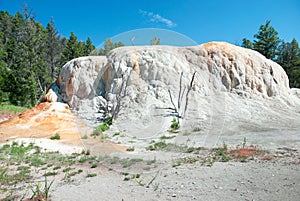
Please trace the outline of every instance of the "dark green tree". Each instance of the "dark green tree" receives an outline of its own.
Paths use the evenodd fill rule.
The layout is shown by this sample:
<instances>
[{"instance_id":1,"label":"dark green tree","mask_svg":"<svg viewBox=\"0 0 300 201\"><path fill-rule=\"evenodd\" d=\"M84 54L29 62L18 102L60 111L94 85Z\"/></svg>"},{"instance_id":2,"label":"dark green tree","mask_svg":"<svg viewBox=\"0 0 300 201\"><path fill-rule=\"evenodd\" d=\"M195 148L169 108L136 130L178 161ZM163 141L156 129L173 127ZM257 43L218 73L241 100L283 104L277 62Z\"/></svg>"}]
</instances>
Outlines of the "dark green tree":
<instances>
[{"instance_id":1,"label":"dark green tree","mask_svg":"<svg viewBox=\"0 0 300 201\"><path fill-rule=\"evenodd\" d=\"M62 63L64 63L64 64L73 59L81 56L81 51L79 45L78 39L74 32L71 32L71 34L62 53Z\"/></svg>"},{"instance_id":2,"label":"dark green tree","mask_svg":"<svg viewBox=\"0 0 300 201\"><path fill-rule=\"evenodd\" d=\"M242 48L243 47L250 49L253 49L253 45L251 41L245 38L243 38L242 44Z\"/></svg>"},{"instance_id":3,"label":"dark green tree","mask_svg":"<svg viewBox=\"0 0 300 201\"><path fill-rule=\"evenodd\" d=\"M280 40L278 36L278 32L271 26L270 25L271 20L267 20L265 24L266 25L260 25L260 27L258 33L254 35L255 39L253 45L254 50L258 51L259 52L269 59L270 59L274 60L276 55L278 46L281 40Z\"/></svg>"},{"instance_id":4,"label":"dark green tree","mask_svg":"<svg viewBox=\"0 0 300 201\"><path fill-rule=\"evenodd\" d=\"M88 38L85 45L85 55L87 55L94 54L92 53L95 49L95 46L93 44L91 39L90 38L89 36Z\"/></svg>"},{"instance_id":5,"label":"dark green tree","mask_svg":"<svg viewBox=\"0 0 300 201\"><path fill-rule=\"evenodd\" d=\"M59 72L60 66L59 68L59 63L61 56L61 54L63 47L58 37L58 33L55 27L53 18L51 18L50 22L47 24L46 29L46 35L47 33L46 42L46 58L47 66L48 66L51 78L51 80L54 80L57 76Z\"/></svg>"}]
</instances>

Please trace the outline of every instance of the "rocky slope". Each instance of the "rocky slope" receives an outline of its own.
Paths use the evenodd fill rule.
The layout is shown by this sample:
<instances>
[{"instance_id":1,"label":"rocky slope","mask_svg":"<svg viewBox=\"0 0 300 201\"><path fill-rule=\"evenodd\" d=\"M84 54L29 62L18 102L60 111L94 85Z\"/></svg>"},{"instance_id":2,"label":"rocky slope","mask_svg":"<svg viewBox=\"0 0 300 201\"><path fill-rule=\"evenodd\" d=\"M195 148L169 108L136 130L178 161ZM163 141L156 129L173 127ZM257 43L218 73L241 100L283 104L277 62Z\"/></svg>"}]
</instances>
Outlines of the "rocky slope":
<instances>
[{"instance_id":1,"label":"rocky slope","mask_svg":"<svg viewBox=\"0 0 300 201\"><path fill-rule=\"evenodd\" d=\"M222 42L213 42L191 47L150 46L124 47L112 50L107 57L84 57L72 60L64 66L53 88L70 106L76 112L91 125L96 125L98 120L104 119L109 113L117 116L114 126L119 130L141 139L157 136L168 130L174 116L180 116L181 131L190 131L200 127L203 135L195 136L196 144L212 146L224 139L222 137L235 133L240 139L239 132L255 140L258 134L260 136L272 130L291 131L300 128L299 113L300 109L299 90L289 88L287 76L282 67L253 50L247 49ZM293 132L291 141L295 141L296 137ZM298 139L295 144L300 144ZM174 107L178 113L174 113Z\"/></svg>"},{"instance_id":2,"label":"rocky slope","mask_svg":"<svg viewBox=\"0 0 300 201\"><path fill-rule=\"evenodd\" d=\"M116 117L114 121L113 129L140 140L156 138L163 134L167 133L174 117L179 117L180 125L180 131L191 134L188 139L178 134L175 139L176 143L193 143L190 145L206 146L211 147L224 141L235 143L239 142L245 137L252 143L273 145L274 134L282 145L300 146L299 136L300 124L300 93L298 89L289 89L288 78L282 67L255 51L222 42L212 42L197 46L187 47L154 46L123 47L112 50L107 57L103 56L93 56L77 58L64 65L57 80L44 100L51 102L56 100L67 103L75 113L91 127L98 125L101 121L110 116Z\"/></svg>"}]
</instances>

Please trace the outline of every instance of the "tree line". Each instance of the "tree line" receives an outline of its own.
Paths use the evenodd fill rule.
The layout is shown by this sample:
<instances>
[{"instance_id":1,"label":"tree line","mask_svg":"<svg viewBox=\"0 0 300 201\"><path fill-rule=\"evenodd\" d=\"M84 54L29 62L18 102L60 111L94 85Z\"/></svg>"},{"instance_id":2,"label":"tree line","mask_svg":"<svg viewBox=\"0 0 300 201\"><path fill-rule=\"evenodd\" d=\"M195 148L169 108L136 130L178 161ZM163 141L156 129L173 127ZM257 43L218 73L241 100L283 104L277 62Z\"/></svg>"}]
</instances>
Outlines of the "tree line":
<instances>
[{"instance_id":1,"label":"tree line","mask_svg":"<svg viewBox=\"0 0 300 201\"><path fill-rule=\"evenodd\" d=\"M286 42L278 37L278 33L273 26L270 25L271 21L267 20L265 24L259 26L258 33L254 34L254 38L253 42L246 38L243 38L242 45L243 47L255 50L259 52L265 56L265 57L274 61L281 65L286 72L289 78L290 87L295 87L300 88L300 51L298 42L295 38L290 42Z\"/></svg>"},{"instance_id":2,"label":"tree line","mask_svg":"<svg viewBox=\"0 0 300 201\"><path fill-rule=\"evenodd\" d=\"M62 66L67 62L78 57L90 55L106 55L111 49L125 45L121 42L115 43L110 39L105 40L104 48L97 50L89 37L85 42L78 40L77 36L72 31L68 39L62 36L60 36L54 25L54 21L52 18L45 27L40 23L36 21L34 16L25 7L23 15L19 11L14 15L9 14L8 12L0 11L0 103L7 102L16 105L29 107L35 105L40 98L55 80L59 73Z\"/></svg>"}]
</instances>

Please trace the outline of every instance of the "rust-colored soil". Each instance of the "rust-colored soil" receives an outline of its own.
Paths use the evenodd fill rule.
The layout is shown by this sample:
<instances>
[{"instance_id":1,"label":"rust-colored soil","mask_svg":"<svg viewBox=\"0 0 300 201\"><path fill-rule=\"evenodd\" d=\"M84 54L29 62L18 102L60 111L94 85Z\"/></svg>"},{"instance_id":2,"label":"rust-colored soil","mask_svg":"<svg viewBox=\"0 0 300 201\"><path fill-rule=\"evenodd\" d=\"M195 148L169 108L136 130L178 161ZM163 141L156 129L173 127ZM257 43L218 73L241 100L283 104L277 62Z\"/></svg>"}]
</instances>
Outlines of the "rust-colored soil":
<instances>
[{"instance_id":1,"label":"rust-colored soil","mask_svg":"<svg viewBox=\"0 0 300 201\"><path fill-rule=\"evenodd\" d=\"M110 142L101 143L98 139L94 139L84 140L81 138L85 135L89 136L93 129L85 125L83 121L73 114L67 105L62 103L56 102L53 103L45 102L40 104L29 110L27 110L12 118L6 121L0 123L0 143L6 142L18 138L49 138L57 133L61 136L61 140L58 141L61 143L85 147L87 149L93 147L92 149L98 150L101 152L120 151L124 151L125 148Z\"/></svg>"}]
</instances>

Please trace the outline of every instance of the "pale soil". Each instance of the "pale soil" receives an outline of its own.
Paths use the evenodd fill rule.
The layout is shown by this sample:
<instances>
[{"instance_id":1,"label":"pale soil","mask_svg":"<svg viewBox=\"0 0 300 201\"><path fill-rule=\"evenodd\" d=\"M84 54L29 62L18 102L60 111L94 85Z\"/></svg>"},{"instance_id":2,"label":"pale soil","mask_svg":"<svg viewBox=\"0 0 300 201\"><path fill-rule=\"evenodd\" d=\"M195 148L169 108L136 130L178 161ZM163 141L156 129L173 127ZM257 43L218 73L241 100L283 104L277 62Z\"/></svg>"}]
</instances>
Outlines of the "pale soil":
<instances>
[{"instance_id":1,"label":"pale soil","mask_svg":"<svg viewBox=\"0 0 300 201\"><path fill-rule=\"evenodd\" d=\"M201 161L191 164L182 164L176 167L172 167L176 154L166 153L168 160L158 160L156 164L159 167L152 167L150 171L145 171L141 168L134 166L130 168L115 168L110 172L107 166L98 169L96 177L90 178L78 177L73 182L67 183L57 180L51 194L53 200L121 200L207 200L299 200L300 196L300 177L299 173L300 169L299 153L295 151L280 151L279 158L268 160L264 160L256 159L247 163L237 162L215 162L212 167L204 166ZM120 172L127 172L131 174L142 174L139 179L132 179L129 181L124 181L125 176L121 175ZM137 182L140 181L144 184L148 184L158 172L157 176L149 187L142 186ZM152 153L151 151L150 155L161 155L165 154L164 152ZM135 157L135 153L126 155L123 157ZM182 157L182 154L176 157Z\"/></svg>"},{"instance_id":2,"label":"pale soil","mask_svg":"<svg viewBox=\"0 0 300 201\"><path fill-rule=\"evenodd\" d=\"M48 181L54 180L54 184L51 188L50 194L53 201L58 201L113 200L127 201L136 200L226 200L273 200L299 200L300 196L300 157L299 150L283 147L268 151L262 155L256 156L247 162L240 162L240 159L234 159L228 162L216 162L210 167L207 163L203 163L204 158L211 156L208 149L200 150L199 153L190 154L177 152L155 151L146 151L141 149L133 152L115 151L118 149L111 149L111 153L101 153L99 157L106 155L113 156L123 159L129 158L142 159L145 161L156 159L155 163L146 166L145 162L137 163L129 167L122 167L121 162L114 164L107 162L100 162L97 168L91 169L90 165L79 165L72 166L72 170L82 169L84 172L67 180L64 173L54 176L49 176ZM42 146L49 151L59 151L66 154L73 152L80 151L80 147L62 144L57 141L51 141L47 139L35 139L34 141L38 146ZM197 158L196 163L182 163L174 168L176 161L183 158ZM41 182L43 184L44 179L42 175L44 172L40 171L36 173L33 183ZM28 143L33 141L33 139L18 139L18 141ZM87 173L94 173L98 175L90 178L86 177ZM20 184L20 189L24 190L28 183ZM140 174L139 178L133 179L134 174ZM101 149L100 142L96 148ZM123 179L129 177L129 182ZM123 173L128 173L128 176L124 176Z\"/></svg>"}]
</instances>

